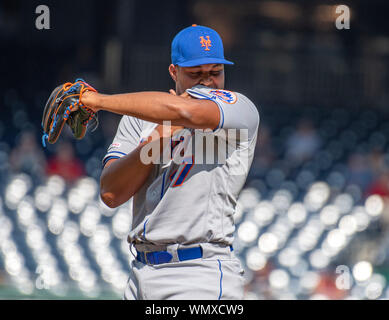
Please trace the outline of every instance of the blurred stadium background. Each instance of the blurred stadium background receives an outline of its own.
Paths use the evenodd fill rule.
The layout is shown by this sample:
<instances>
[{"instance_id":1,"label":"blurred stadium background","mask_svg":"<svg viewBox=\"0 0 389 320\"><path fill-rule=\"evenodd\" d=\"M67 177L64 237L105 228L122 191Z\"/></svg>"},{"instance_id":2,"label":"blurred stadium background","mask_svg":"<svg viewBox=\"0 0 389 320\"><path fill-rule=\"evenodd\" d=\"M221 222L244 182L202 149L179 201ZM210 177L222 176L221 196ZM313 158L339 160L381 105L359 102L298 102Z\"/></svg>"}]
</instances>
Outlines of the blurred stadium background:
<instances>
[{"instance_id":1,"label":"blurred stadium background","mask_svg":"<svg viewBox=\"0 0 389 320\"><path fill-rule=\"evenodd\" d=\"M167 91L174 86L166 71L170 61L170 41L179 30L194 23L213 27L223 36L226 56L236 64L226 67L226 85L228 89L242 92L252 99L260 109L261 123L256 156L246 185L240 197L236 215L237 227L235 249L246 270L245 299L389 299L389 126L388 117L389 95L389 24L386 16L389 8L388 1L278 1L268 0L234 1L180 0L158 1L116 0L46 1L1 0L0 5L1 91L0 102L0 299L120 299L129 271L128 262L131 256L125 239L131 223L128 203L116 209L109 209L99 201L98 187L102 158L116 131L119 116L100 112L100 126L80 141L73 141L68 130L57 144L42 148L40 119L46 99L56 84L82 77L105 93L151 90ZM335 9L338 4L347 4L351 11L351 29L337 31ZM50 9L50 30L37 30L35 7L45 3Z\"/></svg>"}]
</instances>

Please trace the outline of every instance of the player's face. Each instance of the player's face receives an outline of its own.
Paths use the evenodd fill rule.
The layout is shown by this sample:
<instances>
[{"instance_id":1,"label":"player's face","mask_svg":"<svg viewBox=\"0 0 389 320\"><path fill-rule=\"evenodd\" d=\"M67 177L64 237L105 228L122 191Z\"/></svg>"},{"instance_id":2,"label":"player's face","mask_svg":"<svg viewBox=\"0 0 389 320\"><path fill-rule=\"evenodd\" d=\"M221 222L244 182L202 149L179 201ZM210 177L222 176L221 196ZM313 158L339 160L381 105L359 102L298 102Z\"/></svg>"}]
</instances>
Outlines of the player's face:
<instances>
[{"instance_id":1,"label":"player's face","mask_svg":"<svg viewBox=\"0 0 389 320\"><path fill-rule=\"evenodd\" d=\"M171 64L169 67L169 71L173 79L176 83L176 90L177 94L182 94L187 89L200 84L212 88L220 89L224 89L224 83L225 79L224 74L224 64L208 64L192 67L181 67Z\"/></svg>"}]
</instances>

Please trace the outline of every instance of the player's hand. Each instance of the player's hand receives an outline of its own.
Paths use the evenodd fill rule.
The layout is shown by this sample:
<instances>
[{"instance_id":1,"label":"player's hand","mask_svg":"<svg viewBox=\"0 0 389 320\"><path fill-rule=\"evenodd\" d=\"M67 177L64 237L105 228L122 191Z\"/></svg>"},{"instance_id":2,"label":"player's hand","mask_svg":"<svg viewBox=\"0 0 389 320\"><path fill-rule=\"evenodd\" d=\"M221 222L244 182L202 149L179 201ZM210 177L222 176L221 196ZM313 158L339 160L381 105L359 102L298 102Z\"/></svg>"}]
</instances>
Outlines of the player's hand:
<instances>
[{"instance_id":1,"label":"player's hand","mask_svg":"<svg viewBox=\"0 0 389 320\"><path fill-rule=\"evenodd\" d=\"M160 124L155 127L157 128L153 129L158 132L159 136L163 139L165 138L169 138L170 139L173 135L178 133L181 130L185 128L182 126L168 126Z\"/></svg>"},{"instance_id":2,"label":"player's hand","mask_svg":"<svg viewBox=\"0 0 389 320\"><path fill-rule=\"evenodd\" d=\"M91 91L87 91L82 95L81 100L81 102L95 113L99 111L98 104L99 106L98 100L101 95L102 97L102 94L95 92Z\"/></svg>"},{"instance_id":3,"label":"player's hand","mask_svg":"<svg viewBox=\"0 0 389 320\"><path fill-rule=\"evenodd\" d=\"M159 147L159 154L154 156L156 157L156 158L163 154L163 152L164 148L170 146L170 142L172 138L172 136L176 134L184 128L185 127L179 126L168 126L160 124L155 127L155 128L151 134L141 143L141 145L152 144L157 144ZM153 154L149 154L150 157Z\"/></svg>"},{"instance_id":4,"label":"player's hand","mask_svg":"<svg viewBox=\"0 0 389 320\"><path fill-rule=\"evenodd\" d=\"M186 91L179 96L185 98L189 99L193 99L192 98ZM171 89L169 91L170 94L175 95L177 96L177 92L176 94L175 90Z\"/></svg>"}]
</instances>

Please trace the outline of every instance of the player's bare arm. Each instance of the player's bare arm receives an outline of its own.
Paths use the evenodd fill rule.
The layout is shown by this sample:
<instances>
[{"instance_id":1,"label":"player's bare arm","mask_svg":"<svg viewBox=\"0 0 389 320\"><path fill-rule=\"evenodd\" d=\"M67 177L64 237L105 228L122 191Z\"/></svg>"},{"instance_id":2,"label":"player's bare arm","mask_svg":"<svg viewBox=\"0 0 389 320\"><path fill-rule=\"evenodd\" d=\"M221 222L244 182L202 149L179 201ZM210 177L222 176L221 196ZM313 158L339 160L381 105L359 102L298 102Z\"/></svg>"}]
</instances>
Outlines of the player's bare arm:
<instances>
[{"instance_id":1,"label":"player's bare arm","mask_svg":"<svg viewBox=\"0 0 389 320\"><path fill-rule=\"evenodd\" d=\"M170 121L174 125L179 125L190 128L199 128L204 129L217 127L220 119L219 110L215 103L207 100L186 99L179 96L175 96L162 92L142 92L111 95L105 95L92 92L87 92L83 97L82 102L94 111L98 111L103 110L119 114L131 116L144 120L161 124L165 121Z\"/></svg>"},{"instance_id":2,"label":"player's bare arm","mask_svg":"<svg viewBox=\"0 0 389 320\"><path fill-rule=\"evenodd\" d=\"M152 164L144 165L140 159L140 151L144 144L140 144L137 148L127 155L119 159L113 159L108 161L102 172L100 179L100 193L102 201L109 207L114 208L122 204L131 198L145 182L152 169Z\"/></svg>"},{"instance_id":3,"label":"player's bare arm","mask_svg":"<svg viewBox=\"0 0 389 320\"><path fill-rule=\"evenodd\" d=\"M164 144L164 139L170 139L171 135L176 131L182 129L182 127L176 126L170 127L170 131L166 130L163 125L158 125L154 130L156 135L152 134L134 150L122 158L109 160L106 164L102 172L100 179L100 192L101 198L106 205L112 208L114 208L122 204L127 201L140 189L147 179L153 167L153 163L148 164L144 164L141 160L140 154L143 147L148 144L157 144L160 148L160 153ZM157 155L153 155L153 157L159 157L158 153Z\"/></svg>"},{"instance_id":4,"label":"player's bare arm","mask_svg":"<svg viewBox=\"0 0 389 320\"><path fill-rule=\"evenodd\" d=\"M223 88L224 84L224 67L220 64L212 64L193 67L179 67L172 64L169 67L169 72L176 85L178 95L174 95L162 92L141 92L111 95L106 95L95 92L85 92L81 102L96 112L102 110L124 115L133 116L144 120L161 124L164 121L170 121L174 125L178 125L190 128L213 129L219 124L220 118L219 109L215 103L208 100L188 99L185 95L185 90L199 84L215 88Z\"/></svg>"},{"instance_id":5,"label":"player's bare arm","mask_svg":"<svg viewBox=\"0 0 389 320\"><path fill-rule=\"evenodd\" d=\"M163 139L170 139L171 135L177 130L182 129L182 127L176 126L170 126L170 131L162 125L158 125L154 130L155 135L152 133L147 140L141 143L137 148L127 155L119 159L112 159L107 162L102 172L100 179L100 192L101 198L106 205L112 208L114 208L122 204L128 200L140 189L147 179L152 169L153 163L145 164L141 160L140 156L142 148L146 145L151 144L155 144L159 145L161 154L164 143ZM171 88L170 94L176 96L176 92ZM181 98L188 98L188 94L182 94ZM128 181L132 181L129 185ZM158 155L154 155L156 158Z\"/></svg>"}]
</instances>

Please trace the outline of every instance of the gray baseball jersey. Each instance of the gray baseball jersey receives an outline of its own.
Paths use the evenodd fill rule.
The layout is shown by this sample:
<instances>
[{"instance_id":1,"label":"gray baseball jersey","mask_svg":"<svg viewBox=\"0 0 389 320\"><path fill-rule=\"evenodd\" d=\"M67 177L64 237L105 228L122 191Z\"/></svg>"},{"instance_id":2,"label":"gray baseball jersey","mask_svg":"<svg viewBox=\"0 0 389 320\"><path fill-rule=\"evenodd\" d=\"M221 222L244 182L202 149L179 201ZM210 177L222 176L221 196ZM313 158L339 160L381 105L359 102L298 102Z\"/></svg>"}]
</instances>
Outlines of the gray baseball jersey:
<instances>
[{"instance_id":1,"label":"gray baseball jersey","mask_svg":"<svg viewBox=\"0 0 389 320\"><path fill-rule=\"evenodd\" d=\"M196 86L186 91L193 97L199 99L208 99L214 101L220 109L220 124L212 130L184 129L172 137L170 145L163 151L170 154L167 160L154 165L152 172L145 183L133 198L133 223L129 238L132 243L138 243L162 245L169 244L221 243L231 245L235 228L233 216L238 195L243 187L253 158L259 124L259 114L254 104L242 94L225 90L214 89L202 86ZM157 124L124 115L120 122L116 135L103 160L103 165L110 159L122 157L134 150L142 140L151 133Z\"/></svg>"}]
</instances>

